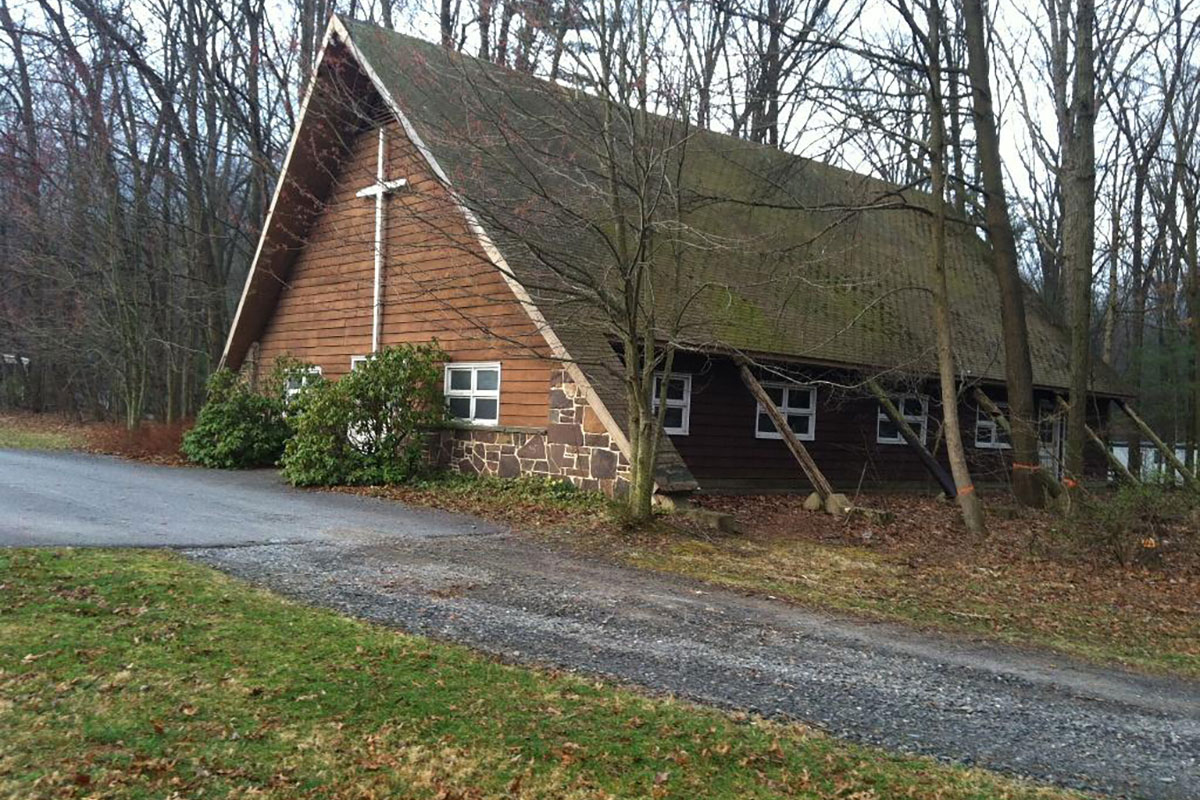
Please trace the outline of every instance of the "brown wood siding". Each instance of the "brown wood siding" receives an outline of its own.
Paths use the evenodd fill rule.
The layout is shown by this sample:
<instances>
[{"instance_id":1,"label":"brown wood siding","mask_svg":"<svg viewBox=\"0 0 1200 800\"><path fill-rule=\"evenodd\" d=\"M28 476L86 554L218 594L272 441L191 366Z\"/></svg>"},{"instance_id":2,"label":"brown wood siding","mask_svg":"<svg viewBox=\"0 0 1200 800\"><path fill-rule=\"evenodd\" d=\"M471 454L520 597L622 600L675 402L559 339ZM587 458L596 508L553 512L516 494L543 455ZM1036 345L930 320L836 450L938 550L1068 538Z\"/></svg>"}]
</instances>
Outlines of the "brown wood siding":
<instances>
[{"instance_id":1,"label":"brown wood siding","mask_svg":"<svg viewBox=\"0 0 1200 800\"><path fill-rule=\"evenodd\" d=\"M500 424L541 427L547 425L549 380L553 363L543 338L495 267L486 257L448 192L444 189L397 123L387 125L387 179L406 178L410 185L385 199L384 304L380 334L382 346L436 341L453 361L499 361L502 365ZM266 369L280 355L288 354L319 365L327 377L336 378L349 371L351 357L370 353L372 327L375 199L355 197L357 191L374 183L377 157L377 130L359 132L351 144L351 158L331 167L334 175L330 192L308 235L306 245L297 256L260 341L260 362Z\"/></svg>"},{"instance_id":2,"label":"brown wood siding","mask_svg":"<svg viewBox=\"0 0 1200 800\"><path fill-rule=\"evenodd\" d=\"M671 436L676 448L701 485L751 487L754 483L778 485L806 485L798 464L782 441L755 437L756 404L730 362L679 355L675 370L693 375L689 434ZM876 442L877 401L854 391L818 385L815 440L803 442L829 480L842 491L852 491L861 484L865 487L905 484L927 484L932 491L937 487L913 450L904 444L883 444ZM959 407L963 436L974 479L982 483L1007 481L1012 451L974 447L975 405L965 402ZM933 446L940 414L933 384L923 390L930 398L927 444ZM1088 453L1088 475L1102 478L1105 468L1104 455L1092 446ZM813 377L843 385L854 383L852 375L813 372ZM938 459L946 463L944 444L937 451Z\"/></svg>"}]
</instances>

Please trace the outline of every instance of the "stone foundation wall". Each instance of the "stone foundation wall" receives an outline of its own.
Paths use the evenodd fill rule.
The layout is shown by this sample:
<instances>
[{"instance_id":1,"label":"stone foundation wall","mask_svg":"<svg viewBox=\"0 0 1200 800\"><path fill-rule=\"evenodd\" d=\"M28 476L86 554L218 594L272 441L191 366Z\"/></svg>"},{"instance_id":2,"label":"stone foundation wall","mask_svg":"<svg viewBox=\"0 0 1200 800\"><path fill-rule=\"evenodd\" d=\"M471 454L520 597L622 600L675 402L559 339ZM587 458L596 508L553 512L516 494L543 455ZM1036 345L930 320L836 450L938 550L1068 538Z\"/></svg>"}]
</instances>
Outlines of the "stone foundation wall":
<instances>
[{"instance_id":1,"label":"stone foundation wall","mask_svg":"<svg viewBox=\"0 0 1200 800\"><path fill-rule=\"evenodd\" d=\"M566 478L582 489L603 492L609 496L620 495L628 489L630 473L629 461L612 440L603 424L587 403L582 391L563 369L551 374L549 425L544 429L520 428L459 428L443 430L437 434L434 458L438 464L470 474L491 475L507 478L528 475Z\"/></svg>"}]
</instances>

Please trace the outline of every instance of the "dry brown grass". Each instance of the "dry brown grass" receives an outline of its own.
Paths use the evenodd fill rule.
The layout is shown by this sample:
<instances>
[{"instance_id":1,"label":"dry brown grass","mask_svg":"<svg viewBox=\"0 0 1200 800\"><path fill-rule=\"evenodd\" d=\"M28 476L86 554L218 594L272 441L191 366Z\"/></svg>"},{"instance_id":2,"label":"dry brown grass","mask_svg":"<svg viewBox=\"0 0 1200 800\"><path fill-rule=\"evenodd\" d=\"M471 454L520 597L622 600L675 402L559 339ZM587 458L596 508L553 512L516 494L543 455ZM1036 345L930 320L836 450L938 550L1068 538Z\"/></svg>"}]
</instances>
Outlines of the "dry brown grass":
<instances>
[{"instance_id":1,"label":"dry brown grass","mask_svg":"<svg viewBox=\"0 0 1200 800\"><path fill-rule=\"evenodd\" d=\"M899 494L865 497L866 504L891 512L892 522L878 522L860 517L840 520L802 510L800 496L712 497L702 501L706 507L733 513L744 528L739 536L677 527L629 535L606 534L602 528L574 540L577 545L602 550L636 566L681 574L741 590L770 595L804 605L1048 648L1093 660L1200 678L1200 562L1194 551L1179 550L1158 566L1122 567L1098 553L1086 554L1063 544L1065 521L1052 513L1018 510L1001 498L991 498L990 537L973 542L962 528L955 507L932 499Z\"/></svg>"}]
</instances>

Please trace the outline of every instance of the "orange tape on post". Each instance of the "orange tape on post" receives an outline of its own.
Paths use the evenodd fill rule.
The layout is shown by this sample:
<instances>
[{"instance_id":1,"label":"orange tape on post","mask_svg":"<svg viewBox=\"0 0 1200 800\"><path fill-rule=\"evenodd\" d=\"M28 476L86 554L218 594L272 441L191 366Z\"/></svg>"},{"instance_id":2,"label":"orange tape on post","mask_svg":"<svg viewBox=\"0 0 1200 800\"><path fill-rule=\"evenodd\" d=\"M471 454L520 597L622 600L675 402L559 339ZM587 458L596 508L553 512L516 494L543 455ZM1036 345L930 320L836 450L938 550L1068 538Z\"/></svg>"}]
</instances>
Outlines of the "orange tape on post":
<instances>
[{"instance_id":1,"label":"orange tape on post","mask_svg":"<svg viewBox=\"0 0 1200 800\"><path fill-rule=\"evenodd\" d=\"M956 493L960 496L968 495L974 492L975 488L973 484L958 489Z\"/></svg>"},{"instance_id":2,"label":"orange tape on post","mask_svg":"<svg viewBox=\"0 0 1200 800\"><path fill-rule=\"evenodd\" d=\"M1069 489L1074 489L1078 487L1078 481L1068 477L1063 479L1063 484Z\"/></svg>"},{"instance_id":3,"label":"orange tape on post","mask_svg":"<svg viewBox=\"0 0 1200 800\"><path fill-rule=\"evenodd\" d=\"M1042 468L1040 464L1028 464L1014 461L1012 465L1013 469L1018 471L1018 469L1031 471L1038 471Z\"/></svg>"}]
</instances>

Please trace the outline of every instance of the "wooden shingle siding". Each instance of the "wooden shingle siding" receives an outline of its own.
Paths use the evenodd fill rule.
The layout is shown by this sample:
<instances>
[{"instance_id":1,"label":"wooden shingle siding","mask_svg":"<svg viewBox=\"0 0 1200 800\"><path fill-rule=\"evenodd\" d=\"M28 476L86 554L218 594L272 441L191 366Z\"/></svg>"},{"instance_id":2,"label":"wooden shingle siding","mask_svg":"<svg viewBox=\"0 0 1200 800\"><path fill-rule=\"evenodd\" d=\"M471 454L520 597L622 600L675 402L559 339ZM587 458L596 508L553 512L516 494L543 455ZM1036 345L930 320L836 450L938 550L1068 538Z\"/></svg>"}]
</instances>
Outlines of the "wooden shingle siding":
<instances>
[{"instance_id":1,"label":"wooden shingle siding","mask_svg":"<svg viewBox=\"0 0 1200 800\"><path fill-rule=\"evenodd\" d=\"M453 361L502 362L500 421L501 425L540 427L547 425L549 381L553 363L544 340L494 265L486 257L449 193L437 180L398 124L387 124L387 178L406 178L410 185L385 200L384 305L381 326L381 346L437 342ZM366 129L353 139L350 159L330 166L335 176L327 199L293 264L260 341L260 363L267 369L277 356L288 354L319 365L327 377L336 378L349 371L351 356L370 354L372 333L374 201L354 195L376 179L377 129Z\"/></svg>"}]
</instances>

